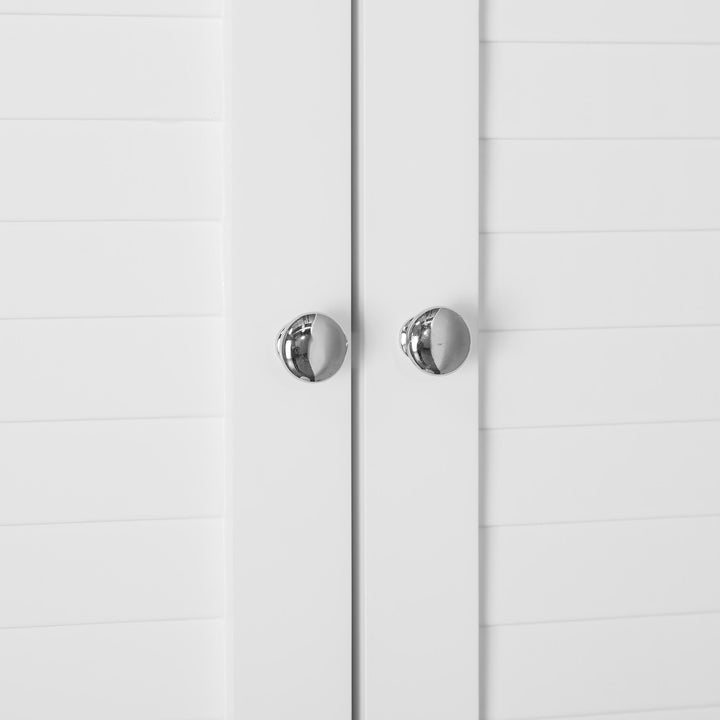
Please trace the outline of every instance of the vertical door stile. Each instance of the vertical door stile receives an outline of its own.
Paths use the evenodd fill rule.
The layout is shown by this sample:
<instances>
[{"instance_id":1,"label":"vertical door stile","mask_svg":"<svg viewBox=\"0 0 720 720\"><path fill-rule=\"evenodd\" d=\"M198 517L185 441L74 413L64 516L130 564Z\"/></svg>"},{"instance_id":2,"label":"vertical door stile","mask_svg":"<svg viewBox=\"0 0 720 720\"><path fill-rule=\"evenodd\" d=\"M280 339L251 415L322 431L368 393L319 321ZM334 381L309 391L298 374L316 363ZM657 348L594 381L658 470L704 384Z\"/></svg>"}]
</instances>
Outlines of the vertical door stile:
<instances>
[{"instance_id":1,"label":"vertical door stile","mask_svg":"<svg viewBox=\"0 0 720 720\"><path fill-rule=\"evenodd\" d=\"M357 594L359 719L366 720L477 720L480 710L479 466L480 354L477 339L479 303L479 0L359 0L357 18L357 239L356 298L363 337L358 372L357 494L359 585ZM462 367L448 376L434 376L415 368L399 349L399 331L404 321L431 306L447 306L461 315L471 330L472 350Z\"/></svg>"},{"instance_id":2,"label":"vertical door stile","mask_svg":"<svg viewBox=\"0 0 720 720\"><path fill-rule=\"evenodd\" d=\"M254 720L350 720L351 709L351 373L348 359L333 378L314 384L293 377L276 356L276 336L283 326L301 314L319 312L334 318L350 338L351 176L351 0L245 0L231 3L230 124L231 159L228 228L230 320L231 438L232 454L230 532L234 558L229 595L234 626L232 649L233 717Z\"/></svg>"}]
</instances>

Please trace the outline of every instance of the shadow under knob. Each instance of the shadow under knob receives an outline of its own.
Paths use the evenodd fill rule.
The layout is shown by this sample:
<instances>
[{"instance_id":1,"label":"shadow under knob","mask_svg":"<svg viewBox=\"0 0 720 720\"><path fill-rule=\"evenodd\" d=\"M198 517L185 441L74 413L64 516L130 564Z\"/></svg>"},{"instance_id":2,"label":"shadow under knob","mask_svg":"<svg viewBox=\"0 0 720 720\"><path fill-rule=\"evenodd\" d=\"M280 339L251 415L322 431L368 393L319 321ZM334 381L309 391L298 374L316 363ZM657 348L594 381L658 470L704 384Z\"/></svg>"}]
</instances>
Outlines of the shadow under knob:
<instances>
[{"instance_id":1,"label":"shadow under knob","mask_svg":"<svg viewBox=\"0 0 720 720\"><path fill-rule=\"evenodd\" d=\"M333 376L341 367L346 355L348 343L342 328L330 317L317 313L310 313L299 316L282 329L277 339L277 351L281 360L288 370L298 378L311 382L320 382Z\"/></svg>"},{"instance_id":2,"label":"shadow under knob","mask_svg":"<svg viewBox=\"0 0 720 720\"><path fill-rule=\"evenodd\" d=\"M404 324L400 333L400 342L402 350L417 367L428 373L438 375L451 373L460 367L469 354L471 342L470 332L465 322L459 314L447 308L435 307L427 310L413 317Z\"/></svg>"}]
</instances>

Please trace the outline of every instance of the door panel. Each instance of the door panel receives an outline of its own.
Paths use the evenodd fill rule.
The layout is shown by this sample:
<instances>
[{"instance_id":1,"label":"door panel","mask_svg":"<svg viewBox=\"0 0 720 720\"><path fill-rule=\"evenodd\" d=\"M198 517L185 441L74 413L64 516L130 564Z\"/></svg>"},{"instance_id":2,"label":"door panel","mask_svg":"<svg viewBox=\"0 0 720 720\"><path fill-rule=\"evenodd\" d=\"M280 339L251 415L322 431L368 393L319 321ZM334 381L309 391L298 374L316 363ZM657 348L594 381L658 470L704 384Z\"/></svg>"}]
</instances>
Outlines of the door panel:
<instances>
[{"instance_id":1,"label":"door panel","mask_svg":"<svg viewBox=\"0 0 720 720\"><path fill-rule=\"evenodd\" d=\"M490 0L487 6L487 206L485 246L486 409L483 434L487 538L487 687L489 720L610 716L627 719L692 720L718 717L719 607L716 583L719 445L720 389L716 381L718 361L716 230L720 225L715 194L719 163L715 97L706 92L717 64L718 5L706 0L587 0Z\"/></svg>"},{"instance_id":2,"label":"door panel","mask_svg":"<svg viewBox=\"0 0 720 720\"><path fill-rule=\"evenodd\" d=\"M440 3L423 0L364 0L359 5L357 178L358 198L356 297L362 336L357 360L357 456L359 552L358 633L358 715L365 720L476 720L479 715L479 631L478 481L479 351L477 339L479 190L478 101L479 6L475 0ZM461 314L472 331L472 352L462 367L450 376L434 377L415 368L399 349L399 330L404 321L434 304L446 306Z\"/></svg>"},{"instance_id":3,"label":"door panel","mask_svg":"<svg viewBox=\"0 0 720 720\"><path fill-rule=\"evenodd\" d=\"M349 720L351 713L351 580L351 376L349 356L336 376L315 384L292 377L275 355L278 330L303 313L320 312L330 316L351 336L351 17L349 0L314 0L310 2L253 0L232 5L231 189L227 241L231 257L232 411L233 475L231 512L234 586L229 597L234 619L234 717L256 720Z\"/></svg>"},{"instance_id":4,"label":"door panel","mask_svg":"<svg viewBox=\"0 0 720 720\"><path fill-rule=\"evenodd\" d=\"M0 2L0 507L0 574L4 577L0 617L0 717L27 720L46 718L175 720L225 717L225 512L223 254L219 222L223 208L221 29L218 19L110 17L114 13L200 10L200 3L54 2ZM102 18L77 16L85 11L108 15Z\"/></svg>"}]
</instances>

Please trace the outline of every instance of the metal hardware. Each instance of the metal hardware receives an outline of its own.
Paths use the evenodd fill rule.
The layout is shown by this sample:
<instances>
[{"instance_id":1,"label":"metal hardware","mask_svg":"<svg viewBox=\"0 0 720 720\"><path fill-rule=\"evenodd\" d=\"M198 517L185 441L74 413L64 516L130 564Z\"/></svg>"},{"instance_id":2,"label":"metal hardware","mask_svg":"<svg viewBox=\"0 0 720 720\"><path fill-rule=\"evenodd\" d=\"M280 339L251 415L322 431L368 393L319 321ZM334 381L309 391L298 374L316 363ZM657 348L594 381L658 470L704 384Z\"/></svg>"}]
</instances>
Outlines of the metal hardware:
<instances>
[{"instance_id":1,"label":"metal hardware","mask_svg":"<svg viewBox=\"0 0 720 720\"><path fill-rule=\"evenodd\" d=\"M428 373L438 375L451 373L460 367L469 354L471 341L470 331L461 316L449 308L435 307L424 311L408 320L400 330L400 344L403 351L415 366Z\"/></svg>"},{"instance_id":2,"label":"metal hardware","mask_svg":"<svg viewBox=\"0 0 720 720\"><path fill-rule=\"evenodd\" d=\"M342 366L347 350L348 343L342 328L330 317L317 313L309 313L300 316L284 327L277 337L277 352L284 365L295 377L311 382L320 382L333 376Z\"/></svg>"}]
</instances>

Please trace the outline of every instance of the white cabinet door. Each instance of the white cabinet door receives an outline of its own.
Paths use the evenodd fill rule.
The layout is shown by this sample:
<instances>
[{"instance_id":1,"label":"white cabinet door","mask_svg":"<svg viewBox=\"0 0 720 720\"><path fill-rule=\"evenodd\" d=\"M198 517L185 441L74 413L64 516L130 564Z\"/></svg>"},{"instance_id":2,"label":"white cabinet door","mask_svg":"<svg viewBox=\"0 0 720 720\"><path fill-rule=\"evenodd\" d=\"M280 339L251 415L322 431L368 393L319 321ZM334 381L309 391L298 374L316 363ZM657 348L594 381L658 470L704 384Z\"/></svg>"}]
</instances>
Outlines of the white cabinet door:
<instances>
[{"instance_id":1,"label":"white cabinet door","mask_svg":"<svg viewBox=\"0 0 720 720\"><path fill-rule=\"evenodd\" d=\"M349 362L327 383L300 383L278 361L275 344L279 328L300 314L322 311L351 333L351 21L350 0L0 0L0 717L9 720L351 720L351 375Z\"/></svg>"},{"instance_id":2,"label":"white cabinet door","mask_svg":"<svg viewBox=\"0 0 720 720\"><path fill-rule=\"evenodd\" d=\"M222 226L223 178L223 22L214 3L57 0L47 2L0 0L0 550L0 717L15 720L95 720L219 718L225 717L224 456L223 430L225 414Z\"/></svg>"},{"instance_id":3,"label":"white cabinet door","mask_svg":"<svg viewBox=\"0 0 720 720\"><path fill-rule=\"evenodd\" d=\"M479 3L475 0L360 0L357 18L357 200L356 309L360 335L356 394L357 634L358 718L368 720L478 720L480 686L479 477L480 348L477 339L479 299ZM445 306L459 313L472 331L471 354L453 374L436 376L420 371L400 352L399 333L404 321L432 306Z\"/></svg>"},{"instance_id":4,"label":"white cabinet door","mask_svg":"<svg viewBox=\"0 0 720 720\"><path fill-rule=\"evenodd\" d=\"M234 701L233 717L245 720L351 720L351 580L351 377L349 356L337 374L323 383L303 382L286 370L276 356L275 339L280 328L301 314L319 312L334 318L350 338L351 302L351 0L245 0L231 4L230 161L230 213L226 230L231 258L230 295L232 413L230 435L232 443L231 524L232 584L230 606L234 622L232 646Z\"/></svg>"},{"instance_id":5,"label":"white cabinet door","mask_svg":"<svg viewBox=\"0 0 720 720\"><path fill-rule=\"evenodd\" d=\"M720 5L709 0L488 0L486 32L486 171L488 191L482 244L485 255L485 475L487 674L487 720L614 718L621 720L712 720L720 717L720 482L720 233L720 141L720 96L714 90L720 70Z\"/></svg>"}]
</instances>

